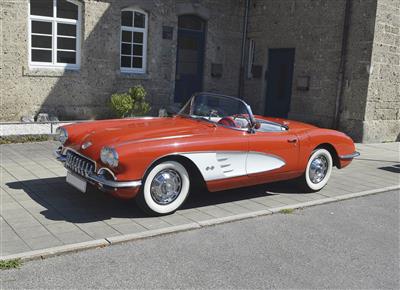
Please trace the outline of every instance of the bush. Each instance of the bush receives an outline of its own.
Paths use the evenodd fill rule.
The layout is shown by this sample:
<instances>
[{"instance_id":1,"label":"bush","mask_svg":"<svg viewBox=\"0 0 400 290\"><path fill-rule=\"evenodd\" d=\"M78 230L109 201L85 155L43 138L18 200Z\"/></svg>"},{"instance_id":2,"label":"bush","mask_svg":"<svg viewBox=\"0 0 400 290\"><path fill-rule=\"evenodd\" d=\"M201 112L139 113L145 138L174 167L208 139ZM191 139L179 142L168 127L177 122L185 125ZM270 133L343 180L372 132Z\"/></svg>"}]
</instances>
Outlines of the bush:
<instances>
[{"instance_id":1,"label":"bush","mask_svg":"<svg viewBox=\"0 0 400 290\"><path fill-rule=\"evenodd\" d=\"M140 84L129 89L127 93L118 94L118 93L111 95L110 106L117 116L121 118L132 116L142 116L149 112L151 108L149 104L145 99L146 93L145 89Z\"/></svg>"},{"instance_id":2,"label":"bush","mask_svg":"<svg viewBox=\"0 0 400 290\"><path fill-rule=\"evenodd\" d=\"M4 144L21 143L40 142L49 141L54 139L51 135L13 135L11 136L0 136L0 145Z\"/></svg>"}]
</instances>

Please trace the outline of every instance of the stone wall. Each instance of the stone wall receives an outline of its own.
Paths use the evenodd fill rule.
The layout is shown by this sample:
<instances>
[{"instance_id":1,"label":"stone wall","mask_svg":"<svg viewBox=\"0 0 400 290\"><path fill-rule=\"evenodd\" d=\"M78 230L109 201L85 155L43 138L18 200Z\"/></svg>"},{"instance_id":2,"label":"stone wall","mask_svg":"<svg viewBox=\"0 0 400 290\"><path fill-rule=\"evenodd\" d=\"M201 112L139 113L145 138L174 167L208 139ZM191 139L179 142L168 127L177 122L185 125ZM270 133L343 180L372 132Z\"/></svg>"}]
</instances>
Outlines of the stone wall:
<instances>
[{"instance_id":1,"label":"stone wall","mask_svg":"<svg viewBox=\"0 0 400 290\"><path fill-rule=\"evenodd\" d=\"M41 111L55 113L63 119L79 119L108 117L110 113L106 103L112 93L123 91L136 84L141 84L148 90L148 98L153 108L152 114L156 114L158 109L173 102L175 79L175 68L177 33L177 20L179 14L196 14L207 19L205 63L204 64L204 90L222 92L226 94L236 94L239 69L242 15L244 5L243 1L217 0L136 0L106 1L82 0L83 9L81 55L81 65L78 71L48 69L32 70L28 64L28 0L2 0L0 4L1 14L1 84L2 105L0 109L0 121L19 120L22 115L36 114ZM149 13L148 34L147 73L143 75L122 74L119 68L120 9L130 6L138 7ZM212 62L223 64L224 72L220 79L212 79L210 70ZM172 40L162 39L162 25L172 26L174 31Z\"/></svg>"},{"instance_id":2,"label":"stone wall","mask_svg":"<svg viewBox=\"0 0 400 290\"><path fill-rule=\"evenodd\" d=\"M327 0L315 1L304 1L288 0L284 1L264 0L254 0L251 7L248 37L255 40L255 58L254 65L263 65L263 76L258 79L250 79L245 82L245 94L250 103L258 109L258 113L263 113L265 108L266 82L264 75L268 65L268 48L295 48L295 58L292 93L289 118L310 122L327 127L331 126L333 120L336 89L336 81L340 58L342 27L344 12L344 1L331 1ZM310 87L308 91L296 90L297 78L301 76L310 76Z\"/></svg>"},{"instance_id":3,"label":"stone wall","mask_svg":"<svg viewBox=\"0 0 400 290\"><path fill-rule=\"evenodd\" d=\"M363 141L367 142L400 141L400 1L396 0L378 0L373 48L372 52L371 75L368 90L368 97L366 101L366 110L364 124L363 123L364 132Z\"/></svg>"},{"instance_id":4,"label":"stone wall","mask_svg":"<svg viewBox=\"0 0 400 290\"><path fill-rule=\"evenodd\" d=\"M342 98L339 110L339 125L337 129L341 131L345 132L358 142L362 141L363 136L365 133L363 129L363 123L365 116L367 94L371 70L371 63L372 47L374 38L376 7L376 0L353 0L351 3L349 21L349 29L346 50L344 73L344 81L342 84Z\"/></svg>"},{"instance_id":5,"label":"stone wall","mask_svg":"<svg viewBox=\"0 0 400 290\"><path fill-rule=\"evenodd\" d=\"M268 0L253 0L251 5L248 38L255 40L255 57L254 64L263 66L263 74L261 78L245 80L245 97L256 108L255 112L263 114L265 107L266 86L265 73L268 66L268 48L295 48L295 59L291 101L289 118L303 121L330 128L334 127L336 100L338 93L338 77L342 52L342 42L346 0L305 0L301 1L291 0L280 1ZM363 132L363 127L368 89L372 49L374 34L376 6L376 0L352 0L348 41L346 48L347 55L344 70L343 95L339 113L340 121L338 129L345 132L358 141L362 140ZM308 91L297 89L297 79L302 76L310 76L310 87Z\"/></svg>"}]
</instances>

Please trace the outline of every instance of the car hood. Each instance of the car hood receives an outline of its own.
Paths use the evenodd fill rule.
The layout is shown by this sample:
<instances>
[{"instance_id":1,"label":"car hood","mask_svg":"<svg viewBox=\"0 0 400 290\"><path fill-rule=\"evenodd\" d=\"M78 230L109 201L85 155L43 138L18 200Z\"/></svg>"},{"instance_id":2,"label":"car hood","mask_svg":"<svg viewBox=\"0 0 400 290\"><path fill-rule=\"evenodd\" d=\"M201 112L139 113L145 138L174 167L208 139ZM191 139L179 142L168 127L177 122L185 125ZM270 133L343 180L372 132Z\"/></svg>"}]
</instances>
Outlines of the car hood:
<instances>
[{"instance_id":1,"label":"car hood","mask_svg":"<svg viewBox=\"0 0 400 290\"><path fill-rule=\"evenodd\" d=\"M147 118L127 119L115 121L104 121L94 122L90 129L83 138L77 138L76 142L71 147L85 155L89 156L96 160L98 158L100 150L105 146L109 146L117 148L128 143L142 143L149 140L166 139L172 139L200 135L209 134L207 129L211 130L213 126L203 121L198 121L180 117L175 117L171 118ZM73 126L69 129L73 132ZM86 146L89 145L86 149L81 148Z\"/></svg>"}]
</instances>

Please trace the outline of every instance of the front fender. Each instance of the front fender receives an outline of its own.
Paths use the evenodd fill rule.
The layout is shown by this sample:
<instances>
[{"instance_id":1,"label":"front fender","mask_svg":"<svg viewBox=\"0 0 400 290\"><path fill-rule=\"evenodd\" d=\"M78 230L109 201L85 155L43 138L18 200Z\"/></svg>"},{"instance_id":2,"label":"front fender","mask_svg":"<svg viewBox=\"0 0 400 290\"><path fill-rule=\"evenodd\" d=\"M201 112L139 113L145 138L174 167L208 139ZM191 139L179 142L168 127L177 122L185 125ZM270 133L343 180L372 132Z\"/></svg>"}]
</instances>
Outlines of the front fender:
<instances>
[{"instance_id":1,"label":"front fender","mask_svg":"<svg viewBox=\"0 0 400 290\"><path fill-rule=\"evenodd\" d=\"M335 130L327 129L315 129L307 132L307 142L304 143L303 153L301 157L304 164L307 164L308 160L313 150L318 147L325 146L332 146L335 151L336 155L334 158L336 158L337 166L339 168L343 168L350 164L353 158L340 158L342 157L351 156L355 151L355 145L353 141L350 137L343 133Z\"/></svg>"}]
</instances>

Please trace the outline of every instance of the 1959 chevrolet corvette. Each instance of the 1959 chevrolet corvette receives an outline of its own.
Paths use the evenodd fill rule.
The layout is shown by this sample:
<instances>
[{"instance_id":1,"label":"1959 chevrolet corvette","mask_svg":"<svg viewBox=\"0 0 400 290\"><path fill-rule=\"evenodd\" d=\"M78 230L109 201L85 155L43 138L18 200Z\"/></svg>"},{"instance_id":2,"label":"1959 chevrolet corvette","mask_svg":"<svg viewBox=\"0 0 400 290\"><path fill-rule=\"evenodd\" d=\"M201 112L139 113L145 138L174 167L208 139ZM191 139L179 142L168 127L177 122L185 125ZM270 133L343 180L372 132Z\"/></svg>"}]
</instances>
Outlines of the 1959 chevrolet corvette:
<instances>
[{"instance_id":1,"label":"1959 chevrolet corvette","mask_svg":"<svg viewBox=\"0 0 400 290\"><path fill-rule=\"evenodd\" d=\"M309 191L318 191L326 185L330 177L333 167L342 168L346 167L358 153L351 138L341 132L320 128L300 122L254 115L249 105L240 99L222 95L207 93L198 93L191 98L178 114L172 117L158 118L151 117L95 121L68 125L58 128L58 140L63 144L56 151L57 159L65 164L68 171L66 181L85 193L88 182L117 197L125 199L135 198L140 207L148 213L155 215L169 214L178 209L184 202L194 185L201 183L211 192L271 182L297 178L300 185Z\"/></svg>"}]
</instances>

